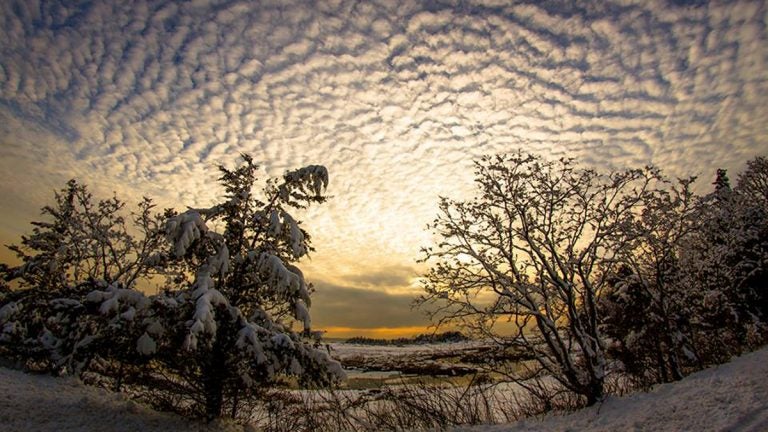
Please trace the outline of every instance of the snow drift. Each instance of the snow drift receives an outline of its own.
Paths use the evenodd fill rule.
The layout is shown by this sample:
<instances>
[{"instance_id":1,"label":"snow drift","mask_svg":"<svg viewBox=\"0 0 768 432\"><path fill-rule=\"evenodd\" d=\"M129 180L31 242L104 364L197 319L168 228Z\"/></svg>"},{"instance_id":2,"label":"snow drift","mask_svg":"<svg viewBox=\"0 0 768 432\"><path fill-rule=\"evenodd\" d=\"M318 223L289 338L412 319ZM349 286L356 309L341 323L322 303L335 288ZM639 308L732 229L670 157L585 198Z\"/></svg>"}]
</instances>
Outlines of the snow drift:
<instances>
[{"instance_id":1,"label":"snow drift","mask_svg":"<svg viewBox=\"0 0 768 432\"><path fill-rule=\"evenodd\" d=\"M567 431L707 431L760 432L768 431L768 346L758 351L744 355L728 363L695 373L678 382L658 385L650 392L632 394L621 398L609 397L601 404L566 415L549 415L542 419L530 419L507 425L482 426L458 428L454 431L477 432Z\"/></svg>"},{"instance_id":2,"label":"snow drift","mask_svg":"<svg viewBox=\"0 0 768 432\"><path fill-rule=\"evenodd\" d=\"M610 397L601 404L567 415L551 415L541 419L530 419L512 424L464 427L454 430L472 432L527 431L728 431L755 432L768 430L768 347L736 359L732 362L695 373L676 383L660 385L647 393L637 393L622 398ZM155 412L141 405L128 400L122 395L83 385L75 379L30 375L17 371L0 368L0 422L5 432L38 431L96 431L111 432L134 431L240 431L242 427L224 422L215 422L209 425L202 425L171 414Z\"/></svg>"}]
</instances>

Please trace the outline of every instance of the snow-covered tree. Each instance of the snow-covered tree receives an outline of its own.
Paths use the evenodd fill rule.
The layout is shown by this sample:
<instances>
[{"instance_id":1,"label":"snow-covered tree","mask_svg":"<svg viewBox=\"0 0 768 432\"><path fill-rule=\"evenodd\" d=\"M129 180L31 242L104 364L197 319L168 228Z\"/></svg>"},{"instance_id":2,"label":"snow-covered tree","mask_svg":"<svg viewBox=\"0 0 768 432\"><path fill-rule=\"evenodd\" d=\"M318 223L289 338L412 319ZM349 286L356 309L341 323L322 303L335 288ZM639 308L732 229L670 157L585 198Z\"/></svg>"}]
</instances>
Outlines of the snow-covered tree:
<instances>
[{"instance_id":1,"label":"snow-covered tree","mask_svg":"<svg viewBox=\"0 0 768 432\"><path fill-rule=\"evenodd\" d=\"M747 162L747 167L745 171L739 175L735 189L742 195L749 198L756 204L761 206L768 213L768 158L763 156L759 156Z\"/></svg>"},{"instance_id":2,"label":"snow-covered tree","mask_svg":"<svg viewBox=\"0 0 768 432\"><path fill-rule=\"evenodd\" d=\"M763 342L766 334L766 323L768 319L766 284L768 280L768 214L759 194L752 190L722 188L716 180L714 192L702 198L696 217L699 227L681 255L684 290L687 295L687 303L696 310L693 319L694 336L699 340L698 347L706 363L717 363L726 361L732 356ZM718 170L718 179L725 175L724 170Z\"/></svg>"},{"instance_id":3,"label":"snow-covered tree","mask_svg":"<svg viewBox=\"0 0 768 432\"><path fill-rule=\"evenodd\" d=\"M538 364L530 375L548 374L564 388L582 397L587 404L593 404L602 398L606 369L605 346L599 327L600 319L596 301L606 285L616 251L624 247L625 240L619 236L625 223L643 206L648 190L659 178L655 169L629 170L605 174L575 167L572 160L546 161L534 156L517 153L483 158L476 165L477 196L464 202L441 198L439 216L431 226L439 240L436 246L425 249L426 261L432 264L424 285L426 293L418 302L430 312L437 324L456 323L467 327L506 346L520 348L533 354Z\"/></svg>"},{"instance_id":4,"label":"snow-covered tree","mask_svg":"<svg viewBox=\"0 0 768 432\"><path fill-rule=\"evenodd\" d=\"M85 186L71 179L65 188L55 194L55 204L42 209L48 221L32 222L34 228L31 234L22 237L21 245L10 246L21 262L20 266L0 268L4 279L11 281L16 288L0 293L0 355L10 358L29 368L57 373L81 372L94 356L99 336L107 336L104 331L98 331L100 318L89 313L84 301L87 293L98 287L112 284L133 288L138 280L147 279L152 273L153 263L146 259L152 254L160 251L165 241L161 229L162 215L153 213L154 205L146 198L139 203L138 211L126 218L125 203L115 197L97 202Z\"/></svg>"},{"instance_id":5,"label":"snow-covered tree","mask_svg":"<svg viewBox=\"0 0 768 432\"><path fill-rule=\"evenodd\" d=\"M235 417L240 401L277 382L284 376L293 376L306 385L327 385L344 377L341 368L313 338L309 312L311 288L295 263L310 251L310 237L290 211L326 201L323 192L328 183L328 172L323 166L311 166L287 172L280 181L269 181L259 197L254 190L257 166L249 156L243 156L243 164L234 171L221 167L221 181L226 192L225 201L208 208L187 210L168 219L165 229L171 248L164 260L176 266L176 273L190 275L188 286L180 288L170 284L166 292L153 298L145 313L138 316L146 330L136 342L136 349L151 358L156 368L171 375L165 387L180 386L175 392L192 394L193 410L210 419L226 414Z\"/></svg>"},{"instance_id":6,"label":"snow-covered tree","mask_svg":"<svg viewBox=\"0 0 768 432\"><path fill-rule=\"evenodd\" d=\"M680 379L684 374L707 365L727 361L731 356L755 347L766 341L766 284L768 273L768 217L758 196L731 187L725 170L717 170L713 192L703 197L694 195L689 188L693 179L684 180L663 190L656 191L643 208L626 226L626 237L633 239L615 258L622 264L598 303L603 319L602 330L611 340L608 352L626 365L626 370L643 384Z\"/></svg>"},{"instance_id":7,"label":"snow-covered tree","mask_svg":"<svg viewBox=\"0 0 768 432\"><path fill-rule=\"evenodd\" d=\"M114 387L128 386L131 392L160 408L211 419L225 415L235 417L242 402L291 376L304 385L328 385L343 378L343 372L311 330L310 309L312 288L296 264L311 251L310 237L292 212L326 200L327 170L321 166L311 166L287 172L282 178L268 181L262 191L255 190L257 165L246 155L238 169L220 168L225 195L222 202L207 208L190 208L180 214L169 210L163 215L150 215L151 203L145 200L136 222L149 239L134 239L117 213L123 206L117 199L100 202L97 207L90 206L91 197L83 187L71 181L65 193L56 194L57 207L45 209L55 222L39 223L32 236L23 238L24 246L39 253L27 254L23 248L15 248L23 262L21 267L3 270L8 278L22 277L22 289L0 291L0 350L23 343L26 349L17 353L22 361L34 360L53 370L82 373L87 379L106 380ZM134 283L151 272L167 276L160 294L147 296Z\"/></svg>"},{"instance_id":8,"label":"snow-covered tree","mask_svg":"<svg viewBox=\"0 0 768 432\"><path fill-rule=\"evenodd\" d=\"M125 203L116 197L104 200L95 201L86 186L70 179L65 188L55 194L55 205L43 207L42 212L50 221L32 222L33 230L31 234L23 236L21 244L8 246L23 264L6 270L5 277L19 282L21 288L42 289L50 291L72 287L87 281L102 280L108 283L119 282L126 286L131 286L139 279L148 275L150 265L145 258L159 248L163 239L160 232L161 216L153 213L154 205L150 199L144 198L131 220L126 220Z\"/></svg>"},{"instance_id":9,"label":"snow-covered tree","mask_svg":"<svg viewBox=\"0 0 768 432\"><path fill-rule=\"evenodd\" d=\"M626 220L622 227L620 236L624 241L624 247L617 249L613 259L620 264L610 277L610 282L598 302L602 317L601 329L610 338L609 353L623 362L631 374L640 378L643 383L666 382L683 378L683 362L695 360L689 339L690 306L682 292L680 254L682 249L695 233L698 225L698 199L690 190L695 178L681 180L676 184L660 183L659 187L647 192L642 208Z\"/></svg>"},{"instance_id":10,"label":"snow-covered tree","mask_svg":"<svg viewBox=\"0 0 768 432\"><path fill-rule=\"evenodd\" d=\"M751 236L748 248L752 251L751 255L762 254L762 260L752 258L754 265L744 285L751 288L753 297L750 304L754 305L754 311L764 323L768 323L768 261L768 201L768 158L760 156L747 162L747 169L739 176L735 189L745 209L745 222L753 228L758 227Z\"/></svg>"}]
</instances>

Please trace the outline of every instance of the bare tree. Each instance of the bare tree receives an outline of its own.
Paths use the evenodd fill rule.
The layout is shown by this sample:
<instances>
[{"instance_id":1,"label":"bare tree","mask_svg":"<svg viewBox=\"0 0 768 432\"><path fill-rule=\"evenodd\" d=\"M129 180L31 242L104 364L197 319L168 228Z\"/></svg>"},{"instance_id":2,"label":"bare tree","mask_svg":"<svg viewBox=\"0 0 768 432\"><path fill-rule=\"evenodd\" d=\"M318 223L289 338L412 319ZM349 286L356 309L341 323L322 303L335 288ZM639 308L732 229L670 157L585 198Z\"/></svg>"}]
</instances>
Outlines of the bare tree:
<instances>
[{"instance_id":1,"label":"bare tree","mask_svg":"<svg viewBox=\"0 0 768 432\"><path fill-rule=\"evenodd\" d=\"M459 324L496 341L502 346L526 350L534 354L536 361L528 377L550 376L563 388L583 397L588 406L603 398L606 371L605 348L599 330L599 317L596 302L615 263L613 259L626 242L622 234L625 226L640 209L660 177L655 169L631 170L602 174L592 170L576 168L570 159L551 161L518 152L514 154L485 157L475 164L477 196L464 202L441 197L439 215L430 227L440 240L434 247L424 249L426 262L433 264L424 281L425 294L416 302L427 310L436 325Z\"/></svg>"}]
</instances>

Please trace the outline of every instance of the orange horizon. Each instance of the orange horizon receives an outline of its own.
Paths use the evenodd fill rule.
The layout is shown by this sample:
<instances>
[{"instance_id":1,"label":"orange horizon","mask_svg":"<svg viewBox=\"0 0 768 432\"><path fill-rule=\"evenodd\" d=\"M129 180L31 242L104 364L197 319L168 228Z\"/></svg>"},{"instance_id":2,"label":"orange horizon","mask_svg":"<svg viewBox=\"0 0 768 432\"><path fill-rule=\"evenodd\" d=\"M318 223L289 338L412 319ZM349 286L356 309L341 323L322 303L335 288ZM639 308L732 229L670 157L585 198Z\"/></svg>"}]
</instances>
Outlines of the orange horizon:
<instances>
[{"instance_id":1,"label":"orange horizon","mask_svg":"<svg viewBox=\"0 0 768 432\"><path fill-rule=\"evenodd\" d=\"M390 327L366 328L361 328L334 326L323 327L324 336L330 338L339 338L366 337L380 339L390 339L404 337L411 337L419 334L428 333L432 330L426 326Z\"/></svg>"}]
</instances>

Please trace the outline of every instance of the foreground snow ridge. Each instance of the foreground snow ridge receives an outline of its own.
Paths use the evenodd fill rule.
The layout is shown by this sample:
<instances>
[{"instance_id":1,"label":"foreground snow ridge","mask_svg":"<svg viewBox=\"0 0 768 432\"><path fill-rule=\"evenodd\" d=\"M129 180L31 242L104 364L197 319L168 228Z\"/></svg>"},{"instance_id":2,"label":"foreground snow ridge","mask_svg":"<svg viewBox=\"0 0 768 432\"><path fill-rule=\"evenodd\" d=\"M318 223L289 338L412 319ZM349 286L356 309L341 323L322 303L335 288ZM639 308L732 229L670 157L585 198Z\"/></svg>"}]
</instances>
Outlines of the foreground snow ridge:
<instances>
[{"instance_id":1,"label":"foreground snow ridge","mask_svg":"<svg viewBox=\"0 0 768 432\"><path fill-rule=\"evenodd\" d=\"M736 359L730 363L696 373L677 383L661 385L648 393L639 393L620 398L609 397L603 404L563 416L552 415L540 420L533 419L507 425L479 426L453 429L457 431L485 432L512 431L722 431L761 432L768 431L768 347ZM242 427L224 422L202 425L171 414L156 412L126 399L123 395L85 386L71 378L57 379L46 376L30 375L17 371L0 368L0 429L6 432L91 431L117 432L128 431L241 431Z\"/></svg>"},{"instance_id":2,"label":"foreground snow ridge","mask_svg":"<svg viewBox=\"0 0 768 432\"><path fill-rule=\"evenodd\" d=\"M603 403L571 414L561 416L551 415L541 420L531 419L508 425L482 426L457 428L453 431L482 432L555 431L725 431L738 432L768 432L768 346L758 351L741 356L729 363L707 369L691 375L679 382L656 386L653 390L647 393L637 393L620 398L610 397Z\"/></svg>"},{"instance_id":3,"label":"foreground snow ridge","mask_svg":"<svg viewBox=\"0 0 768 432\"><path fill-rule=\"evenodd\" d=\"M4 432L83 432L87 431L116 432L158 432L162 431L209 432L237 432L243 429L239 426L220 421L207 425L188 420L174 414L157 412L127 399L124 395L110 392L103 389L86 386L72 378L55 378L44 375L29 375L19 371L0 368L0 429Z\"/></svg>"}]
</instances>

